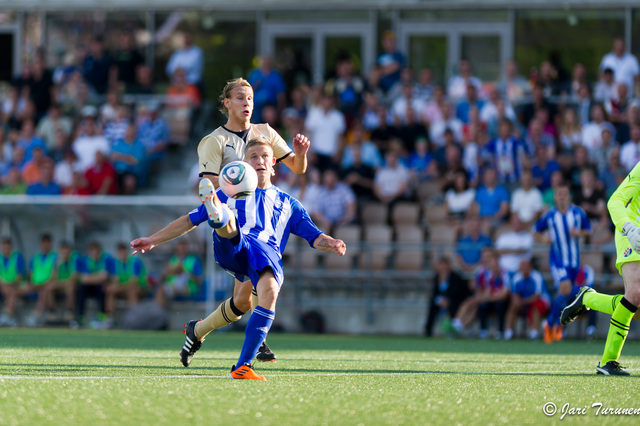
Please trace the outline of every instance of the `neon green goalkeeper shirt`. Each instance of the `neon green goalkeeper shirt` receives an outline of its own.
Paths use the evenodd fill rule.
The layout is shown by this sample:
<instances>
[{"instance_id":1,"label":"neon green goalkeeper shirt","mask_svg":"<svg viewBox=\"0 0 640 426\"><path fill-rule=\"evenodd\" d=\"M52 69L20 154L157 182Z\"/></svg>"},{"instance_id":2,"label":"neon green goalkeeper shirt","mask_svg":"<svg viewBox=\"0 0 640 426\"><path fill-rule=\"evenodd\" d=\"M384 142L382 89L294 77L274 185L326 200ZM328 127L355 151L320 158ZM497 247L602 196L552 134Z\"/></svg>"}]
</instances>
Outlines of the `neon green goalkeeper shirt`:
<instances>
[{"instance_id":1,"label":"neon green goalkeeper shirt","mask_svg":"<svg viewBox=\"0 0 640 426\"><path fill-rule=\"evenodd\" d=\"M612 220L617 230L621 230L624 223L631 221L635 226L640 226L640 161L631 171L625 179L619 186L609 199L607 206Z\"/></svg>"}]
</instances>

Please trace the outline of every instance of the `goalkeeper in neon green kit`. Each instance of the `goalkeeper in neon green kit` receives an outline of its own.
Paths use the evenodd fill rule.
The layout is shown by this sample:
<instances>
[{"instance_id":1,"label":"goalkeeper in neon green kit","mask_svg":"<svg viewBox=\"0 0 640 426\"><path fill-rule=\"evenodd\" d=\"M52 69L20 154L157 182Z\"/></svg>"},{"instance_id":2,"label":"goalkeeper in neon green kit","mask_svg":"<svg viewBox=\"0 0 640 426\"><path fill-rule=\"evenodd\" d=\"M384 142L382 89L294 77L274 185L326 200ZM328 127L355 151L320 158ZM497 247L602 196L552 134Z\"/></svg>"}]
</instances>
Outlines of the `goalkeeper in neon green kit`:
<instances>
[{"instance_id":1,"label":"goalkeeper in neon green kit","mask_svg":"<svg viewBox=\"0 0 640 426\"><path fill-rule=\"evenodd\" d=\"M571 323L581 314L589 309L595 310L611 314L610 328L608 334L602 359L596 368L598 374L626 376L630 374L623 370L618 362L631 322L635 315L638 320L640 316L637 314L640 303L640 163L638 163L613 194L608 202L608 209L616 229L615 234L615 244L617 253L616 266L624 281L624 295L609 295L601 294L588 287L583 287L572 302L562 311L561 322L567 324Z\"/></svg>"}]
</instances>

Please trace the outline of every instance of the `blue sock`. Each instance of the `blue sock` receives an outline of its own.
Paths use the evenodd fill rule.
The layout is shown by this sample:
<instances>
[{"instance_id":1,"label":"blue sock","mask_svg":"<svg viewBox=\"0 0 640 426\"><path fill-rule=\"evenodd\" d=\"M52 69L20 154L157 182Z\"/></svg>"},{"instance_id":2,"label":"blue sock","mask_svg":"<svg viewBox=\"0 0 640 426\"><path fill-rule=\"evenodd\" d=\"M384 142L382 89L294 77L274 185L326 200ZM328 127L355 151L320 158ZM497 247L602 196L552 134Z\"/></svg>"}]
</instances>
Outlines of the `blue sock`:
<instances>
[{"instance_id":1,"label":"blue sock","mask_svg":"<svg viewBox=\"0 0 640 426\"><path fill-rule=\"evenodd\" d=\"M554 299L547 321L550 326L559 325L560 323L560 318L562 310L566 307L570 299L564 295L559 295Z\"/></svg>"},{"instance_id":2,"label":"blue sock","mask_svg":"<svg viewBox=\"0 0 640 426\"><path fill-rule=\"evenodd\" d=\"M227 225L229 221L229 215L226 209L222 208L221 220L219 223L215 223L209 219L207 221L210 227L217 229L221 228Z\"/></svg>"},{"instance_id":3,"label":"blue sock","mask_svg":"<svg viewBox=\"0 0 640 426\"><path fill-rule=\"evenodd\" d=\"M267 335L275 317L275 312L259 306L257 306L254 310L246 326L245 335L245 339L238 363L235 365L239 367L246 364L251 364L254 357L255 357L260 346L265 339Z\"/></svg>"}]
</instances>

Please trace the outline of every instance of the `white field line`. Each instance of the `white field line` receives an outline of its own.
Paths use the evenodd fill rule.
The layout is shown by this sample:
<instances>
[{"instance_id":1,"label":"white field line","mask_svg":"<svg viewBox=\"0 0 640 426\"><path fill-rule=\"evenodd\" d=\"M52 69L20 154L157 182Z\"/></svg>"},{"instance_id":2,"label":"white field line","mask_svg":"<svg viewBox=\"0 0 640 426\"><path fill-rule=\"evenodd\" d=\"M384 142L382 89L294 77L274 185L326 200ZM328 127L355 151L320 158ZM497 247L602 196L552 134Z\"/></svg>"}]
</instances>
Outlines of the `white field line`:
<instances>
[{"instance_id":1,"label":"white field line","mask_svg":"<svg viewBox=\"0 0 640 426\"><path fill-rule=\"evenodd\" d=\"M564 374L595 374L595 370L568 370L564 371L518 371L496 372L448 372L444 371L440 372L435 371L415 372L374 372L360 373L356 372L344 373L300 373L278 374L265 374L266 377L321 377L344 376L395 376L410 375L414 376L425 375L474 375L487 376L496 375L500 376L509 375ZM107 380L131 380L144 379L148 380L171 379L225 379L230 377L227 375L159 375L155 376L0 376L0 381L7 380ZM625 369L628 371L640 371L640 369Z\"/></svg>"}]
</instances>

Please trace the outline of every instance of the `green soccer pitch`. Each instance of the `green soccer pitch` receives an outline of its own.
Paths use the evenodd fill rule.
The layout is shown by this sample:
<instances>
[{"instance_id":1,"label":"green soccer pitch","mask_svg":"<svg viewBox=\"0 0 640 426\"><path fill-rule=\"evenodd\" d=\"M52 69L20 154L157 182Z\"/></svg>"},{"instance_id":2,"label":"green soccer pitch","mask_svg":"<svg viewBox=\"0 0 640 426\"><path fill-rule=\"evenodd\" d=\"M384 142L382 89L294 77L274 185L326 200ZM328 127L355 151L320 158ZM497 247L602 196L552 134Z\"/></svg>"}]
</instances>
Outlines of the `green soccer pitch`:
<instances>
[{"instance_id":1,"label":"green soccer pitch","mask_svg":"<svg viewBox=\"0 0 640 426\"><path fill-rule=\"evenodd\" d=\"M245 425L303 425L550 424L554 423L637 424L640 420L640 342L627 342L621 361L633 377L596 377L594 368L601 355L603 342L565 341L548 346L541 342L428 339L416 337L343 336L270 334L268 343L278 356L278 362L257 365L257 371L268 379L264 382L227 379L229 368L236 362L244 336L240 333L211 333L188 369L181 366L178 355L184 336L177 332L145 332L0 329L0 425ZM632 409L625 414L609 413L615 409ZM548 417L542 410L552 413L554 405L558 412Z\"/></svg>"}]
</instances>

